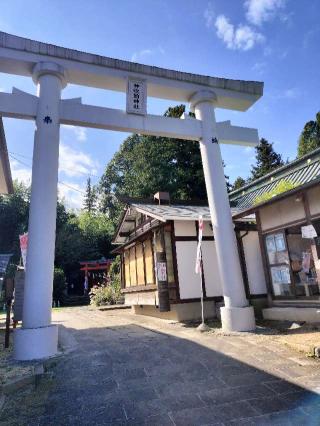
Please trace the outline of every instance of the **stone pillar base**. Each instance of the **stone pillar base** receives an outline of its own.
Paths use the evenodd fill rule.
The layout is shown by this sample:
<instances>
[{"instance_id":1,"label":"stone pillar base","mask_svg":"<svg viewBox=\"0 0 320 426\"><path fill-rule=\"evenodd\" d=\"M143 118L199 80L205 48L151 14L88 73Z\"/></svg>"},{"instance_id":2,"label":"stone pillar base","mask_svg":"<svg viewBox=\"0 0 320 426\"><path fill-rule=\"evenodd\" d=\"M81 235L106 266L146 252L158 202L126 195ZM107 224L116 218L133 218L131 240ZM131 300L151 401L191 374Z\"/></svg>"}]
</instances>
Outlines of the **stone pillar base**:
<instances>
[{"instance_id":1,"label":"stone pillar base","mask_svg":"<svg viewBox=\"0 0 320 426\"><path fill-rule=\"evenodd\" d=\"M225 331L239 331L237 332L246 331L251 331L255 330L256 326L255 325L255 321L254 310L252 306L243 307L242 308L236 307L223 307L220 309L221 313L222 329Z\"/></svg>"},{"instance_id":2,"label":"stone pillar base","mask_svg":"<svg viewBox=\"0 0 320 426\"><path fill-rule=\"evenodd\" d=\"M49 325L51 326L30 329L22 328L14 330L13 341L14 345L13 352L13 356L15 360L25 361L46 358L53 356L57 354L58 338L58 325Z\"/></svg>"}]
</instances>

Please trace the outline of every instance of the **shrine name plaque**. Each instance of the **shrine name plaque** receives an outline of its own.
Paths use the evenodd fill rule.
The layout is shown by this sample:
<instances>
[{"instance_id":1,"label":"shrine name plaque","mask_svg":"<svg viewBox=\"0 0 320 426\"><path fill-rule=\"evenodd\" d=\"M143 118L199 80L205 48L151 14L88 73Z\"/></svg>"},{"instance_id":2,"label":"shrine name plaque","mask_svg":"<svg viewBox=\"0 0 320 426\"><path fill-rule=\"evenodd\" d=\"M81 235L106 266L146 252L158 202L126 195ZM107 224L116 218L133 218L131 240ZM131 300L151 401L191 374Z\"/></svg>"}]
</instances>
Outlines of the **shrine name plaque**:
<instances>
[{"instance_id":1,"label":"shrine name plaque","mask_svg":"<svg viewBox=\"0 0 320 426\"><path fill-rule=\"evenodd\" d=\"M142 115L147 115L147 85L146 81L142 80L132 79L128 79L127 90L126 109L127 113L130 113Z\"/></svg>"}]
</instances>

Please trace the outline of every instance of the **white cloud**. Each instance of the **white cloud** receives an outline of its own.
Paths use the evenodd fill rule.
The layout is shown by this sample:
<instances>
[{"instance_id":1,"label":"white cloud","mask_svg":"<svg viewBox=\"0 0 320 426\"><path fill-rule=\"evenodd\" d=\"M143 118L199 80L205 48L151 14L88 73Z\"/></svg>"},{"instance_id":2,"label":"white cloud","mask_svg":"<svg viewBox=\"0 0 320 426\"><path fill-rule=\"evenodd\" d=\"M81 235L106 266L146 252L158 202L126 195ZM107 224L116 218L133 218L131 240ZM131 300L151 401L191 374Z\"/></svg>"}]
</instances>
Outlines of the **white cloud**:
<instances>
[{"instance_id":1,"label":"white cloud","mask_svg":"<svg viewBox=\"0 0 320 426\"><path fill-rule=\"evenodd\" d=\"M264 74L267 65L266 62L257 62L253 65L252 70L253 71L260 75Z\"/></svg>"},{"instance_id":2,"label":"white cloud","mask_svg":"<svg viewBox=\"0 0 320 426\"><path fill-rule=\"evenodd\" d=\"M98 165L89 155L85 153L71 148L65 144L61 143L59 153L59 171L64 173L68 176L74 177L83 175L96 174Z\"/></svg>"},{"instance_id":3,"label":"white cloud","mask_svg":"<svg viewBox=\"0 0 320 426\"><path fill-rule=\"evenodd\" d=\"M283 94L283 97L289 99L297 99L295 98L299 97L300 93L299 89L295 88L288 88L290 89L286 89Z\"/></svg>"},{"instance_id":4,"label":"white cloud","mask_svg":"<svg viewBox=\"0 0 320 426\"><path fill-rule=\"evenodd\" d=\"M215 25L217 32L217 36L226 44L227 48L235 50L241 50L246 51L253 48L255 44L260 43L264 41L263 35L257 32L252 28L246 25L239 24L237 28L232 24L230 23L228 18L223 15L219 15L215 21Z\"/></svg>"},{"instance_id":5,"label":"white cloud","mask_svg":"<svg viewBox=\"0 0 320 426\"><path fill-rule=\"evenodd\" d=\"M283 8L285 4L285 0L246 0L244 5L247 10L246 15L247 20L252 24L260 26L264 22L269 20L273 18L278 11Z\"/></svg>"},{"instance_id":6,"label":"white cloud","mask_svg":"<svg viewBox=\"0 0 320 426\"><path fill-rule=\"evenodd\" d=\"M151 55L154 52L150 49L143 49L143 50L136 52L134 52L131 58L131 61L135 62L144 57Z\"/></svg>"},{"instance_id":7,"label":"white cloud","mask_svg":"<svg viewBox=\"0 0 320 426\"><path fill-rule=\"evenodd\" d=\"M62 128L73 132L77 140L78 141L83 142L87 140L87 129L82 127L75 126L69 125L62 125Z\"/></svg>"},{"instance_id":8,"label":"white cloud","mask_svg":"<svg viewBox=\"0 0 320 426\"><path fill-rule=\"evenodd\" d=\"M214 22L215 15L212 3L210 2L209 2L206 9L205 9L204 13L204 17L206 24L206 25L208 28L212 27L212 26Z\"/></svg>"},{"instance_id":9,"label":"white cloud","mask_svg":"<svg viewBox=\"0 0 320 426\"><path fill-rule=\"evenodd\" d=\"M58 191L59 199L63 200L64 201L67 208L78 210L82 208L83 204L84 194L84 190L81 186L74 182L60 182L58 185Z\"/></svg>"},{"instance_id":10,"label":"white cloud","mask_svg":"<svg viewBox=\"0 0 320 426\"><path fill-rule=\"evenodd\" d=\"M159 53L162 55L166 54L165 53L165 51L162 46L158 46L157 48L151 49L150 48L144 49L141 50L133 53L131 59L132 62L142 61L143 60L147 57L155 55L158 53Z\"/></svg>"},{"instance_id":11,"label":"white cloud","mask_svg":"<svg viewBox=\"0 0 320 426\"><path fill-rule=\"evenodd\" d=\"M12 175L13 179L23 183L28 186L31 184L31 168L27 168L22 165L17 161L13 159L10 162Z\"/></svg>"},{"instance_id":12,"label":"white cloud","mask_svg":"<svg viewBox=\"0 0 320 426\"><path fill-rule=\"evenodd\" d=\"M271 98L276 100L283 99L287 99L291 100L299 98L303 93L302 94L301 90L295 87L293 87L281 91L277 91L271 94L270 96Z\"/></svg>"}]
</instances>

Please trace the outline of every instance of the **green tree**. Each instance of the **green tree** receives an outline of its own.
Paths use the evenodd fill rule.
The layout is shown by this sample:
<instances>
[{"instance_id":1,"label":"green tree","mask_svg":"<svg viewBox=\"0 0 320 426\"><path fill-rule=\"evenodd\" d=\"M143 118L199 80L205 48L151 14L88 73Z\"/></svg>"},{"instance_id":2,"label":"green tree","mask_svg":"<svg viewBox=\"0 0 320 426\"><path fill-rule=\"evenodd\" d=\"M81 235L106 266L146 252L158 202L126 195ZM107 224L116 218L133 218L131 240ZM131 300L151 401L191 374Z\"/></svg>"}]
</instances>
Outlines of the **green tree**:
<instances>
[{"instance_id":1,"label":"green tree","mask_svg":"<svg viewBox=\"0 0 320 426\"><path fill-rule=\"evenodd\" d=\"M251 171L251 180L257 179L263 176L281 166L285 164L280 154L274 151L273 144L268 142L266 139L262 138L259 144L255 147L256 153L255 158L256 156L256 165L253 165Z\"/></svg>"},{"instance_id":2,"label":"green tree","mask_svg":"<svg viewBox=\"0 0 320 426\"><path fill-rule=\"evenodd\" d=\"M246 180L239 176L240 177L237 177L232 186L232 190L236 190L241 188L246 184Z\"/></svg>"},{"instance_id":3,"label":"green tree","mask_svg":"<svg viewBox=\"0 0 320 426\"><path fill-rule=\"evenodd\" d=\"M119 150L109 162L101 179L100 184L102 211L107 212L112 220L116 223L122 210L122 205L114 199L122 196L148 198L158 191L168 191L172 199L191 200L191 199L206 200L206 191L199 145L197 142L162 137L134 135L128 137L122 144ZM180 117L185 110L184 104L168 109L164 115L168 117Z\"/></svg>"},{"instance_id":4,"label":"green tree","mask_svg":"<svg viewBox=\"0 0 320 426\"><path fill-rule=\"evenodd\" d=\"M21 255L20 250L19 235L20 235L27 231L28 225L28 219L30 196L30 189L22 183L15 181L14 184L14 193L10 195L0 195L0 228L1 232L0 243L0 253L12 253L14 258L10 259L15 263L18 263Z\"/></svg>"},{"instance_id":5,"label":"green tree","mask_svg":"<svg viewBox=\"0 0 320 426\"><path fill-rule=\"evenodd\" d=\"M314 122L313 120L306 123L300 136L298 146L298 158L299 158L316 149L320 147L320 111L316 115L316 119Z\"/></svg>"},{"instance_id":6,"label":"green tree","mask_svg":"<svg viewBox=\"0 0 320 426\"><path fill-rule=\"evenodd\" d=\"M84 199L84 210L85 210L90 213L91 212L95 211L97 202L97 191L95 187L91 183L91 179L92 178L88 177L87 182L86 191Z\"/></svg>"}]
</instances>

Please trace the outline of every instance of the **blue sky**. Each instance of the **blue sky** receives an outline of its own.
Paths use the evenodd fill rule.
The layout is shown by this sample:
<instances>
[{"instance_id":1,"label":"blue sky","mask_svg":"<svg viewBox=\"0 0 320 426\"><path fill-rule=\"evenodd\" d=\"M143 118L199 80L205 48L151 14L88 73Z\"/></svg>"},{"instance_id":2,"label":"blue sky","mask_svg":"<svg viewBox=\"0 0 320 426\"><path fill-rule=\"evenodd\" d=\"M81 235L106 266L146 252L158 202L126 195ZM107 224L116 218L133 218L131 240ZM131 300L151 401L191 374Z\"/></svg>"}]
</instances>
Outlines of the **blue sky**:
<instances>
[{"instance_id":1,"label":"blue sky","mask_svg":"<svg viewBox=\"0 0 320 426\"><path fill-rule=\"evenodd\" d=\"M265 81L264 96L248 111L243 113L217 109L217 120L230 119L233 124L258 128L260 136L274 143L275 149L286 158L292 159L296 156L297 141L304 123L313 118L319 109L320 87L319 71L320 63L320 29L319 25L320 5L319 0L213 0L209 2L205 0L116 0L27 0L0 0L1 9L0 20L0 30L17 35L84 51L178 70L227 78ZM59 180L79 191L74 190L64 185L59 186L60 196L65 198L69 207L80 207L88 173L96 183L105 166L126 136L122 133L98 130L61 127L60 167ZM20 120L5 119L5 128L14 177L24 180L29 180L33 141L34 123ZM84 103L124 109L125 99L123 94L69 85L63 92L63 98L82 97ZM232 181L239 175L248 177L255 153L247 147L223 146L222 150L227 173ZM0 90L9 92L13 86L35 94L35 87L31 79L0 74ZM149 99L148 112L162 114L166 108L174 103Z\"/></svg>"}]
</instances>

